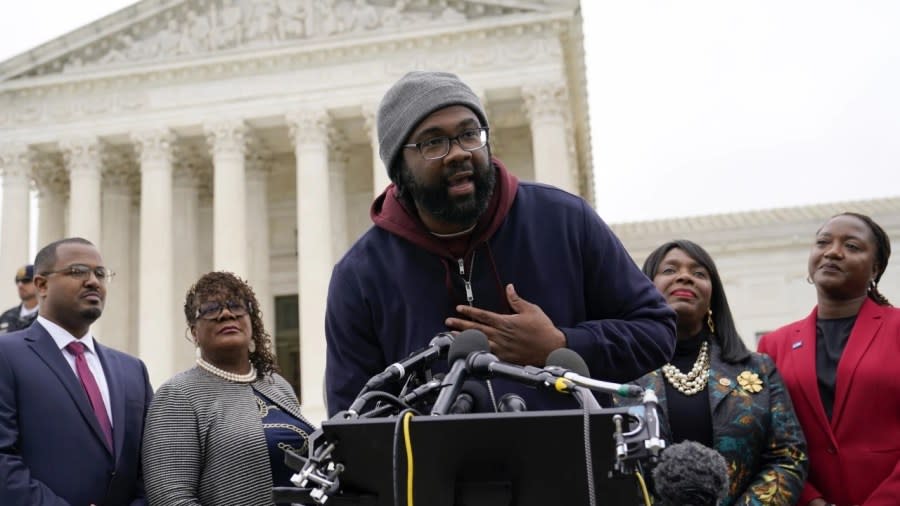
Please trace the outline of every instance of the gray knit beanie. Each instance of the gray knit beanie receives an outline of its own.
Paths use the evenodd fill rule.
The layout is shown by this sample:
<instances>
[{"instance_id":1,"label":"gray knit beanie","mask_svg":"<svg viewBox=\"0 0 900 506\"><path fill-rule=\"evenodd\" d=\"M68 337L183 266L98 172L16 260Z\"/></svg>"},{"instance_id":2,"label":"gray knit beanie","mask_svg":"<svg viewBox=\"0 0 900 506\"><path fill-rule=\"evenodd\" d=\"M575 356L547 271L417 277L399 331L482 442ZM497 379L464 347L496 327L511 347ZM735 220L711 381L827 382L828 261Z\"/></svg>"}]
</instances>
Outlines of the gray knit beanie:
<instances>
[{"instance_id":1,"label":"gray knit beanie","mask_svg":"<svg viewBox=\"0 0 900 506\"><path fill-rule=\"evenodd\" d=\"M400 150L410 134L424 118L439 109L454 105L466 106L474 112L483 126L488 126L486 115L476 94L454 74L443 72L415 71L408 73L389 89L382 100L377 115L377 124L380 156L386 167L391 180L397 182L395 162Z\"/></svg>"}]
</instances>

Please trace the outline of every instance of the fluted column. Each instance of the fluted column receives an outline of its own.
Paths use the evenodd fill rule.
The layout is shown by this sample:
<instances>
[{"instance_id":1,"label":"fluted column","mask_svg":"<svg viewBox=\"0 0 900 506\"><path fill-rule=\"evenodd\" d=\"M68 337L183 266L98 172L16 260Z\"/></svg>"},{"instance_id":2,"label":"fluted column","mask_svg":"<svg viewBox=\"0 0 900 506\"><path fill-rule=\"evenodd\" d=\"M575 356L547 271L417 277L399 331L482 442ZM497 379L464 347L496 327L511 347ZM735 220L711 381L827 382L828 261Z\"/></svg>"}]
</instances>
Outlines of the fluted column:
<instances>
[{"instance_id":1,"label":"fluted column","mask_svg":"<svg viewBox=\"0 0 900 506\"><path fill-rule=\"evenodd\" d=\"M132 180L136 175L136 169L132 160L126 155L120 152L107 151L104 155L104 168L102 176L102 226L100 250L103 256L105 265L117 273L114 283L110 285L103 314L92 329L104 344L135 355L140 350L132 349L135 340L131 339L132 305L130 300L132 277L132 262L136 252L132 250L131 240Z\"/></svg>"},{"instance_id":2,"label":"fluted column","mask_svg":"<svg viewBox=\"0 0 900 506\"><path fill-rule=\"evenodd\" d=\"M173 264L173 299L175 304L181 306L188 289L201 275L199 264L198 251L199 183L198 177L204 161L199 154L191 151L178 152L178 158L173 165L174 172L173 185L173 206L174 218L172 231L174 258L178 260ZM188 369L193 365L195 357L193 340L186 339L186 323L182 312L174 318L172 333L174 337L174 360L176 371Z\"/></svg>"},{"instance_id":3,"label":"fluted column","mask_svg":"<svg viewBox=\"0 0 900 506\"><path fill-rule=\"evenodd\" d=\"M574 168L570 154L570 137L567 132L568 104L567 90L563 83L546 83L524 87L522 91L524 101L525 111L529 118L532 140L535 179L573 193L578 193Z\"/></svg>"},{"instance_id":4,"label":"fluted column","mask_svg":"<svg viewBox=\"0 0 900 506\"><path fill-rule=\"evenodd\" d=\"M331 211L328 168L328 128L330 120L326 110L303 110L288 115L291 138L294 143L297 169L298 283L300 326L300 367L302 404L313 420L326 418L323 396L325 343L324 324L326 296L333 260L331 244Z\"/></svg>"},{"instance_id":5,"label":"fluted column","mask_svg":"<svg viewBox=\"0 0 900 506\"><path fill-rule=\"evenodd\" d=\"M249 270L248 279L256 294L262 310L264 326L270 333L274 333L274 300L272 295L270 275L270 255L268 177L271 167L271 156L267 149L258 142L252 145L246 159L247 216L248 222L254 225L248 229L248 239L249 245L247 254Z\"/></svg>"},{"instance_id":6,"label":"fluted column","mask_svg":"<svg viewBox=\"0 0 900 506\"><path fill-rule=\"evenodd\" d=\"M2 221L0 228L2 240L0 251L0 273L15 273L18 268L31 261L29 254L29 218L30 210L29 189L30 162L27 144L12 144L0 147L0 176L2 180ZM0 301L5 308L19 302L15 290L5 289L0 291Z\"/></svg>"},{"instance_id":7,"label":"fluted column","mask_svg":"<svg viewBox=\"0 0 900 506\"><path fill-rule=\"evenodd\" d=\"M245 142L246 126L242 120L224 120L204 125L209 146L212 153L214 174L213 181L213 266L215 270L228 270L246 279L248 270L247 255L248 242L247 237L245 174Z\"/></svg>"},{"instance_id":8,"label":"fluted column","mask_svg":"<svg viewBox=\"0 0 900 506\"><path fill-rule=\"evenodd\" d=\"M335 262L345 253L348 247L347 212L346 175L349 156L346 137L334 128L330 130L329 172L329 184L331 207L332 235L332 252Z\"/></svg>"},{"instance_id":9,"label":"fluted column","mask_svg":"<svg viewBox=\"0 0 900 506\"><path fill-rule=\"evenodd\" d=\"M377 131L377 106L373 105L365 105L363 108L363 115L366 130L369 136L372 152L372 169L373 197L379 196L391 182L386 168L380 157L379 146Z\"/></svg>"},{"instance_id":10,"label":"fluted column","mask_svg":"<svg viewBox=\"0 0 900 506\"><path fill-rule=\"evenodd\" d=\"M100 148L98 140L92 137L66 139L61 144L65 163L69 172L70 186L69 213L69 228L66 235L88 239L96 245L100 245L102 224L101 217L101 192L102 168Z\"/></svg>"},{"instance_id":11,"label":"fluted column","mask_svg":"<svg viewBox=\"0 0 900 506\"><path fill-rule=\"evenodd\" d=\"M37 245L38 249L65 236L66 228L66 203L68 198L69 188L68 175L64 167L62 156L58 153L41 155L36 158L32 167L32 175L37 188L38 219L37 234Z\"/></svg>"},{"instance_id":12,"label":"fluted column","mask_svg":"<svg viewBox=\"0 0 900 506\"><path fill-rule=\"evenodd\" d=\"M133 137L139 156L141 184L140 233L138 323L139 332L138 341L139 354L148 366L153 384L157 386L177 372L174 361L174 338L173 333L175 315L180 314L178 301L173 300L173 181L172 146L174 138L170 131L162 129L137 133Z\"/></svg>"}]
</instances>

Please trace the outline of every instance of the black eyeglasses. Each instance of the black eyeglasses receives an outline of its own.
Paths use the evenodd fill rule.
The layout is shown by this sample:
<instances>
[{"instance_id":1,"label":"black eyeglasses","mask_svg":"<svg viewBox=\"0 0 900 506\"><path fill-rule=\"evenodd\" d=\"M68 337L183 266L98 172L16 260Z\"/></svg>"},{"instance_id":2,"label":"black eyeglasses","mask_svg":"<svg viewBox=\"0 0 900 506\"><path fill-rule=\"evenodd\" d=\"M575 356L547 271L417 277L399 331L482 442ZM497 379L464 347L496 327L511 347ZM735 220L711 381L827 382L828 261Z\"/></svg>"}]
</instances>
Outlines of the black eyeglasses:
<instances>
[{"instance_id":1,"label":"black eyeglasses","mask_svg":"<svg viewBox=\"0 0 900 506\"><path fill-rule=\"evenodd\" d=\"M479 127L465 130L455 137L444 136L434 137L418 143L402 145L405 148L417 148L424 159L429 160L439 159L444 157L449 153L451 144L455 140L464 151L474 151L484 147L486 145L488 137L488 127Z\"/></svg>"},{"instance_id":2,"label":"black eyeglasses","mask_svg":"<svg viewBox=\"0 0 900 506\"><path fill-rule=\"evenodd\" d=\"M206 320L214 320L220 318L226 308L232 315L238 317L247 315L252 308L252 304L248 302L246 304L241 301L227 301L223 303L216 301L211 301L200 305L196 311L195 318Z\"/></svg>"},{"instance_id":3,"label":"black eyeglasses","mask_svg":"<svg viewBox=\"0 0 900 506\"><path fill-rule=\"evenodd\" d=\"M81 264L72 264L72 265L53 271L46 271L40 274L43 276L48 276L54 274L60 274L65 275L81 281L88 280L92 273L100 282L110 282L115 275L113 271L102 266L92 267Z\"/></svg>"}]
</instances>

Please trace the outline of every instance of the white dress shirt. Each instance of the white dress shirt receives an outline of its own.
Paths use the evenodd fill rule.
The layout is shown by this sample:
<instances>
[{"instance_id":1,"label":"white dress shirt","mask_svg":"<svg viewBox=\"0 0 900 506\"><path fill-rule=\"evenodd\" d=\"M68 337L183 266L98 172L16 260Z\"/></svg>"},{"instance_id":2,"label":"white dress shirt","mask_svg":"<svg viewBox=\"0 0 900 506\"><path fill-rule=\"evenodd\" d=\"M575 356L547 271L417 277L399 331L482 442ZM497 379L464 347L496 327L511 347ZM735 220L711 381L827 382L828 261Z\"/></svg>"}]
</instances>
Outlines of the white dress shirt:
<instances>
[{"instance_id":1,"label":"white dress shirt","mask_svg":"<svg viewBox=\"0 0 900 506\"><path fill-rule=\"evenodd\" d=\"M95 345L90 329L84 336L77 338L55 323L39 315L37 320L53 339L73 371L77 379L77 374L74 355L64 348L73 341L78 341L85 345L85 360L94 377L101 394L107 414L112 425L112 417L108 384L99 357L96 352Z\"/></svg>"}]
</instances>

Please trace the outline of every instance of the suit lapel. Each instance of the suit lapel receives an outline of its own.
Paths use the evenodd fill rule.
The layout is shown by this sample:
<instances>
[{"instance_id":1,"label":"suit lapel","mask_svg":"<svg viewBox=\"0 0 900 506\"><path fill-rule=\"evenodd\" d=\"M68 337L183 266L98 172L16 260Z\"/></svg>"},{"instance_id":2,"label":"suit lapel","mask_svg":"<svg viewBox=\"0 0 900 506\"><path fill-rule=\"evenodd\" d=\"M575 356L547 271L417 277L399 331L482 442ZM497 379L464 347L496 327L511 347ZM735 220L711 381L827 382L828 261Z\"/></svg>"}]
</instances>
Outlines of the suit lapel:
<instances>
[{"instance_id":1,"label":"suit lapel","mask_svg":"<svg viewBox=\"0 0 900 506\"><path fill-rule=\"evenodd\" d=\"M876 335L882 324L883 309L872 301L867 298L861 308L846 345L838 364L834 403L834 408L832 416L832 426L836 427L840 421L852 384L857 367L874 340Z\"/></svg>"},{"instance_id":2,"label":"suit lapel","mask_svg":"<svg viewBox=\"0 0 900 506\"><path fill-rule=\"evenodd\" d=\"M29 346L49 368L67 391L85 420L91 428L101 444L106 447L105 438L94 413L87 395L78 378L64 357L61 350L57 347L56 343L46 330L40 324L33 324L29 329L25 339L29 341Z\"/></svg>"},{"instance_id":3,"label":"suit lapel","mask_svg":"<svg viewBox=\"0 0 900 506\"><path fill-rule=\"evenodd\" d=\"M715 342L711 340L710 353L710 371L708 383L710 411L713 421L714 429L716 429L715 424L716 417L714 415L717 409L738 385L736 380L737 376L736 368L731 364L726 363L720 359L721 351Z\"/></svg>"},{"instance_id":4,"label":"suit lapel","mask_svg":"<svg viewBox=\"0 0 900 506\"><path fill-rule=\"evenodd\" d=\"M113 454L118 462L120 452L123 446L125 429L125 402L123 378L119 364L114 354L100 344L95 337L94 342L97 353L102 365L106 379L110 398L110 409L112 414L113 436L114 445Z\"/></svg>"}]
</instances>

